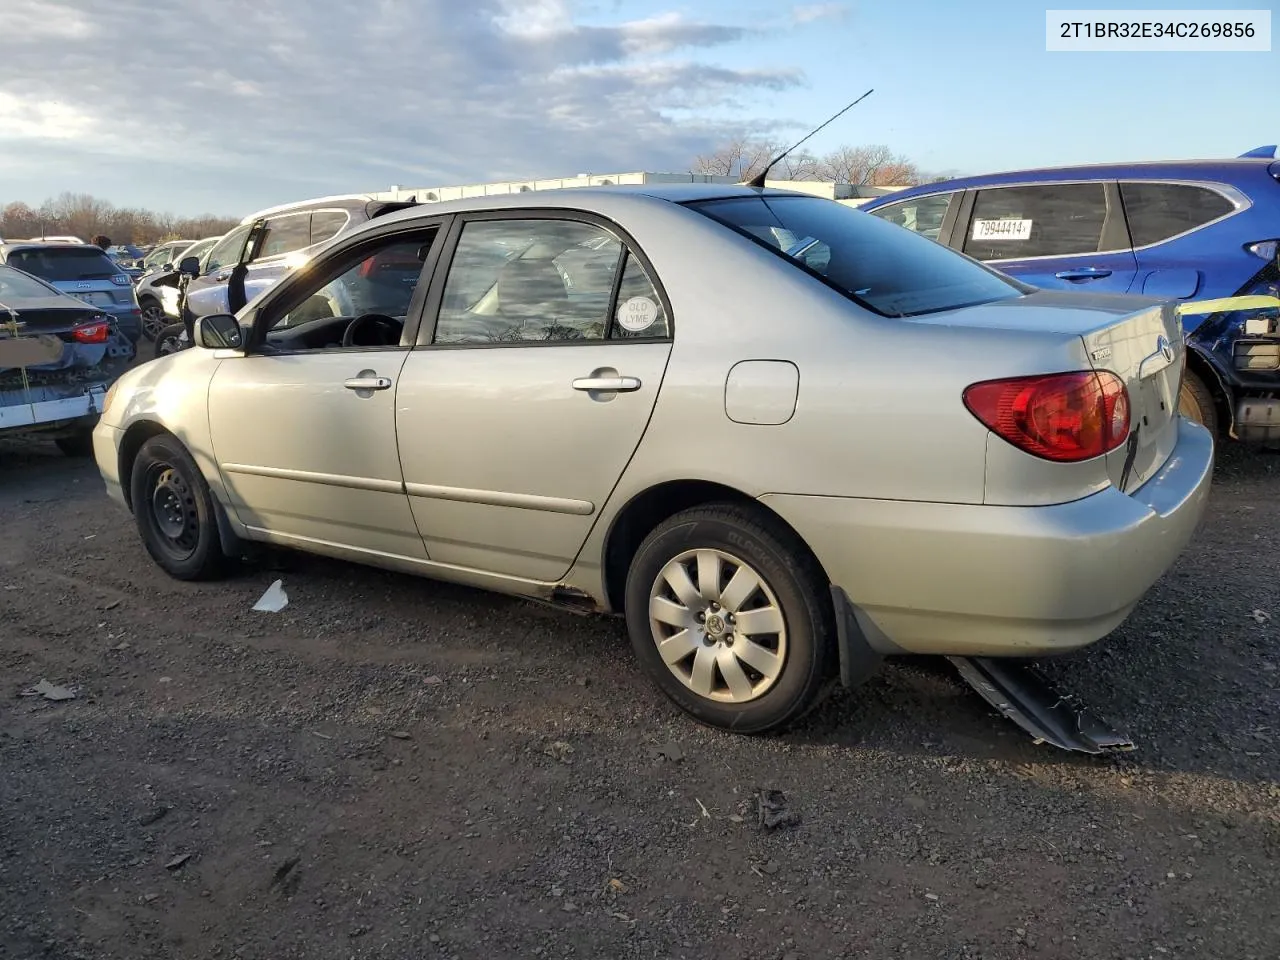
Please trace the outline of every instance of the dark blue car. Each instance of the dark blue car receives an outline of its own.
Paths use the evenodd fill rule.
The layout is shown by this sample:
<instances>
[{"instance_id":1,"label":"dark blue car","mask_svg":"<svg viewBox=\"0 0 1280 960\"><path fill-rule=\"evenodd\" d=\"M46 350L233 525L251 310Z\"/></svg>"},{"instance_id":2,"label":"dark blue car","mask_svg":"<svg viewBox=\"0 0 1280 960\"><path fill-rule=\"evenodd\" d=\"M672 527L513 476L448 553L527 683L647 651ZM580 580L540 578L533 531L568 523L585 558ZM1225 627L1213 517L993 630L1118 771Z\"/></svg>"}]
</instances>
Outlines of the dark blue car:
<instances>
[{"instance_id":1,"label":"dark blue car","mask_svg":"<svg viewBox=\"0 0 1280 960\"><path fill-rule=\"evenodd\" d=\"M1139 294L1183 301L1197 301L1249 295L1280 296L1280 164L1271 145L1234 159L1132 163L1049 168L953 179L903 190L869 201L862 208L961 251L1023 281L1044 288ZM1183 315L1189 350L1180 411L1222 435L1250 441L1280 441L1280 340L1274 308Z\"/></svg>"}]
</instances>

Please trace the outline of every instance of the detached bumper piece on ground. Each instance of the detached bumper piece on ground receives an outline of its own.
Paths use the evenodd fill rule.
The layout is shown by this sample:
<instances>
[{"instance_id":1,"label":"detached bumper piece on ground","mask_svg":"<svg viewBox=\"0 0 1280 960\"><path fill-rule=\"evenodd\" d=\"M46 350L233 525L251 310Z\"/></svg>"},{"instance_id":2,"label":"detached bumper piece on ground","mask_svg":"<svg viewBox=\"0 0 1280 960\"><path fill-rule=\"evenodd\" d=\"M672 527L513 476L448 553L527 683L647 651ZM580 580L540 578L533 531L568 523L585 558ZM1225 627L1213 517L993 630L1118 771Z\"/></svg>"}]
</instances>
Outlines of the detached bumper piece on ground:
<instances>
[{"instance_id":1,"label":"detached bumper piece on ground","mask_svg":"<svg viewBox=\"0 0 1280 960\"><path fill-rule=\"evenodd\" d=\"M1134 742L1096 716L1077 697L1057 691L1043 674L1024 661L948 656L961 675L989 704L1032 736L1038 742L1045 742L1065 750L1094 754L1124 752L1136 749Z\"/></svg>"}]
</instances>

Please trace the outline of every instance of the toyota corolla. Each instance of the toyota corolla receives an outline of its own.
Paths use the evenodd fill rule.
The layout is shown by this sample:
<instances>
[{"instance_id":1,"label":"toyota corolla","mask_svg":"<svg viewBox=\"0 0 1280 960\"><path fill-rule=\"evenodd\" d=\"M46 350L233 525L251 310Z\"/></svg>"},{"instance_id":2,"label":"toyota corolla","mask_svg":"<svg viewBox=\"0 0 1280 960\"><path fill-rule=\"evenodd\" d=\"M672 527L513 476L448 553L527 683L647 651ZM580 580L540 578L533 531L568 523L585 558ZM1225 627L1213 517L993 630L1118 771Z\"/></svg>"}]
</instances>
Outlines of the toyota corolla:
<instances>
[{"instance_id":1,"label":"toyota corolla","mask_svg":"<svg viewBox=\"0 0 1280 960\"><path fill-rule=\"evenodd\" d=\"M357 228L238 312L198 319L195 348L133 369L113 386L95 436L96 459L111 495L133 513L143 546L170 576L197 580L224 574L250 542L263 542L623 616L640 663L672 701L704 722L747 733L780 728L813 706L834 679L856 685L889 653L1026 658L1079 649L1111 633L1183 551L1205 507L1214 456L1211 435L1176 412L1186 350L1171 305L1152 299L1036 290L907 230L828 200L749 186L685 185L548 191L417 206Z\"/></svg>"}]
</instances>

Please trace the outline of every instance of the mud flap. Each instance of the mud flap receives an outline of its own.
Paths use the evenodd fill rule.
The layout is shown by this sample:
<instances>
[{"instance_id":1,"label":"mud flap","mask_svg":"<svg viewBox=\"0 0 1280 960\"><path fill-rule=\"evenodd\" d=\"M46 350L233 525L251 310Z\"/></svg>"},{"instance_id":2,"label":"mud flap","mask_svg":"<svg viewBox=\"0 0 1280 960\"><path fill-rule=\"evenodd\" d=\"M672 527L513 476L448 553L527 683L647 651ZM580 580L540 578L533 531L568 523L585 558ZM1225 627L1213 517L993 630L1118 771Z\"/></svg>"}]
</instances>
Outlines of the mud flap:
<instances>
[{"instance_id":1,"label":"mud flap","mask_svg":"<svg viewBox=\"0 0 1280 960\"><path fill-rule=\"evenodd\" d=\"M989 704L1032 736L1037 743L1045 742L1065 750L1096 754L1130 751L1136 749L1133 741L1098 718L1076 697L1056 691L1045 676L1027 662L983 658L947 657L960 674Z\"/></svg>"}]
</instances>

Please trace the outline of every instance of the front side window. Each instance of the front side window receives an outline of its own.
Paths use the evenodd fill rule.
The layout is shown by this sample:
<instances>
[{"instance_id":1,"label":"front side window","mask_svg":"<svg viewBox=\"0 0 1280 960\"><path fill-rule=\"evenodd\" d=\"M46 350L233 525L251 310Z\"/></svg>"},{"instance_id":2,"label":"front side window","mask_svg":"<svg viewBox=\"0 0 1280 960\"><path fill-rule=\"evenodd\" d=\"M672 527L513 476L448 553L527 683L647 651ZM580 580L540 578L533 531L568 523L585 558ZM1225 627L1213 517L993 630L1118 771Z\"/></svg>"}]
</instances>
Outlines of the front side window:
<instances>
[{"instance_id":1,"label":"front side window","mask_svg":"<svg viewBox=\"0 0 1280 960\"><path fill-rule=\"evenodd\" d=\"M265 232L255 259L260 259L287 254L300 250L310 245L311 229L311 213L294 214L266 220Z\"/></svg>"},{"instance_id":2,"label":"front side window","mask_svg":"<svg viewBox=\"0 0 1280 960\"><path fill-rule=\"evenodd\" d=\"M10 266L50 282L108 280L120 274L121 268L101 249L87 245L68 245L52 247L20 249L11 254L7 261Z\"/></svg>"},{"instance_id":3,"label":"front side window","mask_svg":"<svg viewBox=\"0 0 1280 960\"><path fill-rule=\"evenodd\" d=\"M372 337L387 337L393 326L395 335L387 342L397 342L419 282L434 234L415 235L411 238L386 238L371 247L365 247L328 265L321 266L308 280L293 287L286 299L268 310L262 321L267 332L297 328L315 321L343 318L369 317L368 322L362 321L363 332ZM330 346L340 343L346 324L323 325L329 336L321 336L322 326L316 323L319 339L314 342L299 340L295 346L307 347ZM366 336L357 345L373 345Z\"/></svg>"},{"instance_id":4,"label":"front side window","mask_svg":"<svg viewBox=\"0 0 1280 960\"><path fill-rule=\"evenodd\" d=\"M886 316L910 316L1022 296L1024 287L965 258L932 240L901 229L867 212L815 197L759 197L690 202L687 206L746 235L809 272L859 304Z\"/></svg>"},{"instance_id":5,"label":"front side window","mask_svg":"<svg viewBox=\"0 0 1280 960\"><path fill-rule=\"evenodd\" d=\"M608 334L613 290L624 250L622 243L605 228L580 221L530 220L469 221L463 228L447 277L435 337L436 344L459 344L599 340Z\"/></svg>"},{"instance_id":6,"label":"front side window","mask_svg":"<svg viewBox=\"0 0 1280 960\"><path fill-rule=\"evenodd\" d=\"M954 193L914 198L867 211L878 217L884 219L934 240L938 239L943 221Z\"/></svg>"},{"instance_id":7,"label":"front side window","mask_svg":"<svg viewBox=\"0 0 1280 960\"><path fill-rule=\"evenodd\" d=\"M1120 188L1133 246L1138 247L1154 244L1194 229L1228 214L1235 209L1235 205L1220 193L1205 187L1183 184L1148 182L1121 182Z\"/></svg>"},{"instance_id":8,"label":"front side window","mask_svg":"<svg viewBox=\"0 0 1280 960\"><path fill-rule=\"evenodd\" d=\"M203 272L210 273L232 266L238 261L240 254L251 225L246 224L232 230L216 243L210 253Z\"/></svg>"},{"instance_id":9,"label":"front side window","mask_svg":"<svg viewBox=\"0 0 1280 960\"><path fill-rule=\"evenodd\" d=\"M1099 251L1107 210L1105 191L1102 183L1079 183L979 189L963 249L966 254L983 261L1087 254Z\"/></svg>"}]
</instances>

